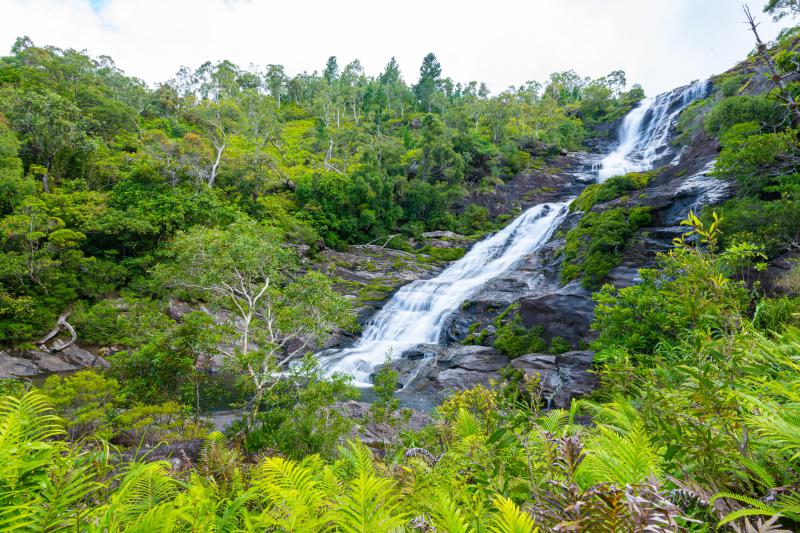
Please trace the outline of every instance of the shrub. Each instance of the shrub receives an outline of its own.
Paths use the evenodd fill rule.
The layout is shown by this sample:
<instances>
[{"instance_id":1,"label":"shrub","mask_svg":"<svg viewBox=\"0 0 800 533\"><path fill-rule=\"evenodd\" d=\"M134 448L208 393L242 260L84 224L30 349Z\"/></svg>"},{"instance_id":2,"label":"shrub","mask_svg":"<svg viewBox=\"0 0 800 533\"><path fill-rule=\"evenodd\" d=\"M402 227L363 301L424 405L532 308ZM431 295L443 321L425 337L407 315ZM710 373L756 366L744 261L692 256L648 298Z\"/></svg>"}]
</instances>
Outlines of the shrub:
<instances>
[{"instance_id":1,"label":"shrub","mask_svg":"<svg viewBox=\"0 0 800 533\"><path fill-rule=\"evenodd\" d=\"M718 136L733 125L744 122L754 121L764 126L779 126L785 118L785 111L780 104L761 96L749 96L743 95L725 98L715 105L705 118L704 124L706 132L711 135Z\"/></svg>"},{"instance_id":2,"label":"shrub","mask_svg":"<svg viewBox=\"0 0 800 533\"><path fill-rule=\"evenodd\" d=\"M578 198L571 204L570 209L573 211L588 211L596 205L622 197L626 193L646 187L655 175L656 171L650 171L648 172L638 172L612 177L602 183L590 185L586 187Z\"/></svg>"},{"instance_id":3,"label":"shrub","mask_svg":"<svg viewBox=\"0 0 800 533\"><path fill-rule=\"evenodd\" d=\"M48 397L58 411L67 421L67 428L70 438L75 439L95 435L108 439L112 436L111 415L116 403L119 390L118 381L91 370L85 370L66 376L51 375L44 383L42 390Z\"/></svg>"},{"instance_id":4,"label":"shrub","mask_svg":"<svg viewBox=\"0 0 800 533\"><path fill-rule=\"evenodd\" d=\"M547 344L540 338L543 330L540 326L530 329L526 329L521 323L518 314L514 319L498 328L493 346L502 353L512 358L531 353L540 353L547 350Z\"/></svg>"},{"instance_id":5,"label":"shrub","mask_svg":"<svg viewBox=\"0 0 800 533\"><path fill-rule=\"evenodd\" d=\"M439 247L425 246L419 250L419 252L430 256L432 260L439 262L447 262L459 260L465 255L465 249L460 247L444 248Z\"/></svg>"}]
</instances>

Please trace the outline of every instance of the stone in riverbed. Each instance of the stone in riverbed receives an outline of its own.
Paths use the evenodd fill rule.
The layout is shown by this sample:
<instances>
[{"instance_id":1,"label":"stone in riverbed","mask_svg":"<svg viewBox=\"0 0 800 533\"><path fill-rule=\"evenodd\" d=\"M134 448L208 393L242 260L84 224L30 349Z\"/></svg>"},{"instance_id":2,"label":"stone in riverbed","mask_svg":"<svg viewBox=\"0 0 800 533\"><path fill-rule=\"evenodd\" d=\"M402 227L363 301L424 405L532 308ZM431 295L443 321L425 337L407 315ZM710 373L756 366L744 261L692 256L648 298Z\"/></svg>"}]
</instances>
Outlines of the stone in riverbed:
<instances>
[{"instance_id":1,"label":"stone in riverbed","mask_svg":"<svg viewBox=\"0 0 800 533\"><path fill-rule=\"evenodd\" d=\"M40 369L34 362L30 360L12 356L4 352L0 352L0 378L13 378L34 376L40 374Z\"/></svg>"}]
</instances>

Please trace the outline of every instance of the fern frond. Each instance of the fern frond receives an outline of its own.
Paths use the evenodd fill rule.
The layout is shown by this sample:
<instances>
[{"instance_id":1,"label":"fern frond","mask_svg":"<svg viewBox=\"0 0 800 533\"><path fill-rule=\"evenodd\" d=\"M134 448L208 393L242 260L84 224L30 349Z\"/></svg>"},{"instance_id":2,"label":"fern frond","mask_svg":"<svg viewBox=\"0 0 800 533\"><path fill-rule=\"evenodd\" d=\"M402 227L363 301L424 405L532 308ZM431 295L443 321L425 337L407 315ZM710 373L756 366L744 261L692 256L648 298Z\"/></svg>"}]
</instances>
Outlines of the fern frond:
<instances>
[{"instance_id":1,"label":"fern frond","mask_svg":"<svg viewBox=\"0 0 800 533\"><path fill-rule=\"evenodd\" d=\"M434 505L434 510L433 523L437 530L445 531L449 533L469 533L470 529L467 521L456 503L447 494L439 494Z\"/></svg>"},{"instance_id":2,"label":"fern frond","mask_svg":"<svg viewBox=\"0 0 800 533\"><path fill-rule=\"evenodd\" d=\"M402 512L400 508L398 494L392 481L388 479L379 478L363 472L351 481L344 495L338 499L331 515L333 525L340 530L347 532L369 533L378 531L387 532L399 530L408 518L407 514Z\"/></svg>"},{"instance_id":3,"label":"fern frond","mask_svg":"<svg viewBox=\"0 0 800 533\"><path fill-rule=\"evenodd\" d=\"M502 496L497 496L494 500L496 511L492 516L490 520L489 533L533 533L539 530L536 527L532 516L520 510L518 506L511 500Z\"/></svg>"},{"instance_id":4,"label":"fern frond","mask_svg":"<svg viewBox=\"0 0 800 533\"><path fill-rule=\"evenodd\" d=\"M452 426L453 432L457 439L462 441L470 437L483 435L484 431L480 420L472 413L464 409L459 409Z\"/></svg>"}]
</instances>

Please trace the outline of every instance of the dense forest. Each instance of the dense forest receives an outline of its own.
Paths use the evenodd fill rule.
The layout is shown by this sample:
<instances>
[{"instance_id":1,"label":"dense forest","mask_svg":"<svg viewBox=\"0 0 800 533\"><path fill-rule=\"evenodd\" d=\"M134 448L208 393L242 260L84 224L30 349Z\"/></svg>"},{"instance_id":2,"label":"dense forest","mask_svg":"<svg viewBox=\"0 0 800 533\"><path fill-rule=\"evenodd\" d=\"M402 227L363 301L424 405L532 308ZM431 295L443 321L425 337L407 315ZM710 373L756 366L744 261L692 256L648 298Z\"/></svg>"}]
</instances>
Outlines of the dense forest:
<instances>
[{"instance_id":1,"label":"dense forest","mask_svg":"<svg viewBox=\"0 0 800 533\"><path fill-rule=\"evenodd\" d=\"M647 208L629 203L657 175L657 171L618 176L586 187L570 208L580 218L564 235L560 276L597 292L592 345L599 390L564 409L549 409L537 377L505 368L502 380L455 392L430 414L430 423L412 430L395 394L398 376L388 363L375 374L371 406L357 422L339 407L361 395L348 376L324 373L314 355L333 331L359 332L354 306L319 265L321 252L377 242L425 262L457 260L452 249L422 246L426 231L452 231L474 241L507 223L474 199L499 189L522 172L550 170L559 156L613 141L613 126L646 96L621 70L595 80L567 71L492 95L482 82L453 82L432 52L423 58L418 75L407 82L393 57L379 75L367 75L357 59L343 66L332 56L319 72L287 76L282 65L243 68L226 61L185 68L155 88L123 73L110 58L18 40L0 65L0 348L29 350L67 332L107 365L39 380L0 378L0 529L37 531L433 531L446 532L621 531L792 531L800 527L800 148L800 28L786 28L774 43L759 44L742 64L713 79L713 90L681 113L675 143L701 138L719 148L713 176L735 183L735 193L720 206L685 215L685 232L633 286L619 289L605 282L627 244L650 221ZM550 349L534 333L509 320L501 323L495 346L512 357ZM222 432L214 431L205 415L214 402L233 408L237 418ZM796 1L770 0L764 11L787 22L800 12ZM353 435L354 426L370 424L384 439L368 446ZM765 277L777 260L789 265L777 280ZM214 360L231 381L214 380L207 369ZM189 308L179 317L167 312L176 300ZM762 66L756 79L745 67Z\"/></svg>"}]
</instances>

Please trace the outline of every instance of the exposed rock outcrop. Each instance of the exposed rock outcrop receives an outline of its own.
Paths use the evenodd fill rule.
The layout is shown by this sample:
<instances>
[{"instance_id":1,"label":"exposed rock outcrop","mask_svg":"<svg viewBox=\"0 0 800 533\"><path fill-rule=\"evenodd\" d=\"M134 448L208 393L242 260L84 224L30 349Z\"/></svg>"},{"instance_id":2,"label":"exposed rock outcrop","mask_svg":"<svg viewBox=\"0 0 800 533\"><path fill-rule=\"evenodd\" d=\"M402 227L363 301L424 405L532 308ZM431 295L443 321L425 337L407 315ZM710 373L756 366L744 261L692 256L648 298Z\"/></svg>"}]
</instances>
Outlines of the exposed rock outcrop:
<instances>
[{"instance_id":1,"label":"exposed rock outcrop","mask_svg":"<svg viewBox=\"0 0 800 533\"><path fill-rule=\"evenodd\" d=\"M575 346L589 341L589 328L594 317L594 303L591 297L591 291L581 286L579 282L572 282L551 292L521 299L519 313L523 325L528 328L539 326L543 329L542 339L549 343L556 337L560 337Z\"/></svg>"},{"instance_id":2,"label":"exposed rock outcrop","mask_svg":"<svg viewBox=\"0 0 800 533\"><path fill-rule=\"evenodd\" d=\"M512 366L527 375L535 375L539 377L544 399L548 401L548 407L561 408L568 408L572 399L591 393L597 388L599 381L597 376L591 372L593 363L594 353L590 351L573 351L558 355L542 354L530 354L519 357L511 361Z\"/></svg>"},{"instance_id":3,"label":"exposed rock outcrop","mask_svg":"<svg viewBox=\"0 0 800 533\"><path fill-rule=\"evenodd\" d=\"M110 365L103 357L90 353L74 344L58 352L51 353L35 350L16 349L0 351L0 378L28 378L48 375L54 373L62 373L75 371L88 368L106 368Z\"/></svg>"},{"instance_id":4,"label":"exposed rock outcrop","mask_svg":"<svg viewBox=\"0 0 800 533\"><path fill-rule=\"evenodd\" d=\"M455 390L463 390L479 385L487 385L492 379L500 379L502 370L509 365L509 358L489 347L479 346L464 346L456 345L447 347L430 344L422 344L405 352L401 357L393 362L394 369L398 371L401 389L399 394L405 403L425 408L435 405L449 393Z\"/></svg>"}]
</instances>

